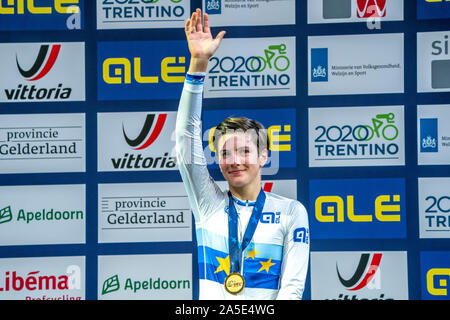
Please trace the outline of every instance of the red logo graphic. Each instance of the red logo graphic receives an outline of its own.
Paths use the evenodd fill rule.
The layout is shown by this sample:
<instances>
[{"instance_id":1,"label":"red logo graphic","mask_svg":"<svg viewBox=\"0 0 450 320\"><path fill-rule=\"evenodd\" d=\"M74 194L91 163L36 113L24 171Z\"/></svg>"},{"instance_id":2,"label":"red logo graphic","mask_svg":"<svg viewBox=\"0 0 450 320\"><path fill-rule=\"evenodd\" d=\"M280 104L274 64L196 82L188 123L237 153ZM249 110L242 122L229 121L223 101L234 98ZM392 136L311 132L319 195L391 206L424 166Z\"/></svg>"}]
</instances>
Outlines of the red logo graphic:
<instances>
[{"instance_id":1,"label":"red logo graphic","mask_svg":"<svg viewBox=\"0 0 450 320\"><path fill-rule=\"evenodd\" d=\"M150 146L157 139L161 132L165 123L168 114L159 114L157 118L156 122L154 126L153 125L155 118L155 114L147 114L146 120L142 129L140 133L137 138L133 139L128 138L123 127L123 131L124 137L129 146L133 147L135 151L136 150L141 150L146 148Z\"/></svg>"},{"instance_id":2,"label":"red logo graphic","mask_svg":"<svg viewBox=\"0 0 450 320\"><path fill-rule=\"evenodd\" d=\"M354 291L359 290L365 287L372 279L375 275L379 267L381 261L382 255L381 253L377 253L373 254L372 259L369 266L369 260L371 255L367 253L368 254L362 254L357 268L355 272L351 278L346 280L347 279L342 278L337 265L336 266L337 273L340 281L343 286L347 288L347 290Z\"/></svg>"},{"instance_id":3,"label":"red logo graphic","mask_svg":"<svg viewBox=\"0 0 450 320\"><path fill-rule=\"evenodd\" d=\"M271 192L274 183L272 182L266 182L265 184L264 182L263 191L267 192Z\"/></svg>"},{"instance_id":4,"label":"red logo graphic","mask_svg":"<svg viewBox=\"0 0 450 320\"><path fill-rule=\"evenodd\" d=\"M360 18L381 17L385 17L386 15L386 1L388 0L357 0L357 17Z\"/></svg>"},{"instance_id":5,"label":"red logo graphic","mask_svg":"<svg viewBox=\"0 0 450 320\"><path fill-rule=\"evenodd\" d=\"M27 81L35 81L40 79L44 77L51 69L54 65L58 57L60 51L61 45L57 44L58 45L52 45L49 53L49 45L41 45L38 55L32 67L28 70L23 70L19 63L18 59L16 54L16 63L20 73Z\"/></svg>"}]
</instances>

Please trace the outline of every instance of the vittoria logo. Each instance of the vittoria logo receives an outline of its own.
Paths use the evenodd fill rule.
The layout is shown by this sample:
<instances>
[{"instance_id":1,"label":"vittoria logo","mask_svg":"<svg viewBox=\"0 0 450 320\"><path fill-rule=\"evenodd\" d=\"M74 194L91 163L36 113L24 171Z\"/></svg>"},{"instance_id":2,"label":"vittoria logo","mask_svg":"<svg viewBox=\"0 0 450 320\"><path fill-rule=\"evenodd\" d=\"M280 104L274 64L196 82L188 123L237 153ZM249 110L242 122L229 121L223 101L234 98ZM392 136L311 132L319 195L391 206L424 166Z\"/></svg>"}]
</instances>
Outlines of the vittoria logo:
<instances>
[{"instance_id":1,"label":"vittoria logo","mask_svg":"<svg viewBox=\"0 0 450 320\"><path fill-rule=\"evenodd\" d=\"M343 286L347 288L347 290L354 291L359 290L367 286L367 285L374 277L379 267L381 261L382 255L381 253L376 253L372 255L365 253L360 255L361 257L355 272L352 277L348 279L344 279L340 274L338 266L336 266L337 274L340 281ZM369 263L370 257L371 259L370 264Z\"/></svg>"},{"instance_id":2,"label":"vittoria logo","mask_svg":"<svg viewBox=\"0 0 450 320\"><path fill-rule=\"evenodd\" d=\"M0 79L0 102L31 102L54 101L77 101L85 99L84 84L84 43L60 43L56 44L26 43L8 43L0 45L0 67L3 72L9 76L4 79Z\"/></svg>"},{"instance_id":3,"label":"vittoria logo","mask_svg":"<svg viewBox=\"0 0 450 320\"><path fill-rule=\"evenodd\" d=\"M134 139L130 139L127 135L123 126L123 131L124 137L129 146L133 147L135 151L136 150L141 150L146 148L150 146L157 139L161 132L167 118L167 114L159 114L156 121L155 125L151 131L155 118L155 114L148 114L145 121L144 125L138 137Z\"/></svg>"},{"instance_id":4,"label":"vittoria logo","mask_svg":"<svg viewBox=\"0 0 450 320\"><path fill-rule=\"evenodd\" d=\"M108 114L99 114L99 154L99 169L104 171L127 170L139 170L148 169L159 170L176 169L176 162L174 150L175 146L175 141L172 135L172 130L175 126L176 112L150 113L138 112L134 113Z\"/></svg>"},{"instance_id":5,"label":"vittoria logo","mask_svg":"<svg viewBox=\"0 0 450 320\"><path fill-rule=\"evenodd\" d=\"M386 0L357 0L357 16L358 18L381 17L385 17L386 15Z\"/></svg>"}]
</instances>

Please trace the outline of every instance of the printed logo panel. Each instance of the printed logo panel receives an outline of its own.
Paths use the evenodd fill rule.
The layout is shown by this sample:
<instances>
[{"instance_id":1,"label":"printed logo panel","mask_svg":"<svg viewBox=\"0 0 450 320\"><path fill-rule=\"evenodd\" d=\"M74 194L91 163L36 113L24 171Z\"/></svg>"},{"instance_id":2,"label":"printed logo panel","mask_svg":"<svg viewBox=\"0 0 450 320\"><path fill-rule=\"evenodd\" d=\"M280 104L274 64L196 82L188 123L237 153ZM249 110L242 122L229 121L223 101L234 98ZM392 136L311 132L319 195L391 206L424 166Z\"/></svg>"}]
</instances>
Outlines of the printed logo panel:
<instances>
[{"instance_id":1,"label":"printed logo panel","mask_svg":"<svg viewBox=\"0 0 450 320\"><path fill-rule=\"evenodd\" d=\"M163 255L129 255L115 256L111 255L98 257L98 300L192 300L192 258L191 254L165 254Z\"/></svg>"},{"instance_id":2,"label":"printed logo panel","mask_svg":"<svg viewBox=\"0 0 450 320\"><path fill-rule=\"evenodd\" d=\"M38 1L28 0L2 0L0 3L0 30L10 31L21 30L76 30L83 29L84 25L84 0L42 0Z\"/></svg>"},{"instance_id":3,"label":"printed logo panel","mask_svg":"<svg viewBox=\"0 0 450 320\"><path fill-rule=\"evenodd\" d=\"M244 26L267 25L286 25L295 24L295 13L296 9L294 0L263 1L245 0L231 2L227 0L203 0L202 3L204 12L211 16L211 26ZM277 14L272 13L277 12Z\"/></svg>"},{"instance_id":4,"label":"printed logo panel","mask_svg":"<svg viewBox=\"0 0 450 320\"><path fill-rule=\"evenodd\" d=\"M309 167L369 166L405 165L404 144L404 115L403 106L377 106L375 107L344 107L322 108L309 108Z\"/></svg>"},{"instance_id":5,"label":"printed logo panel","mask_svg":"<svg viewBox=\"0 0 450 320\"><path fill-rule=\"evenodd\" d=\"M176 170L175 143L174 133L176 118L176 112L135 112L131 113L98 113L98 171L128 171L151 170Z\"/></svg>"},{"instance_id":6,"label":"printed logo panel","mask_svg":"<svg viewBox=\"0 0 450 320\"><path fill-rule=\"evenodd\" d=\"M0 173L29 173L52 172L80 172L85 171L86 158L85 151L85 114L14 114L10 115L0 115Z\"/></svg>"},{"instance_id":7,"label":"printed logo panel","mask_svg":"<svg viewBox=\"0 0 450 320\"><path fill-rule=\"evenodd\" d=\"M406 233L405 180L398 178L392 179L346 179L310 180L310 202L309 217L311 232L314 239L339 239L406 238Z\"/></svg>"},{"instance_id":8,"label":"printed logo panel","mask_svg":"<svg viewBox=\"0 0 450 320\"><path fill-rule=\"evenodd\" d=\"M311 252L311 296L312 300L408 300L407 252L388 251L370 252Z\"/></svg>"},{"instance_id":9,"label":"printed logo panel","mask_svg":"<svg viewBox=\"0 0 450 320\"><path fill-rule=\"evenodd\" d=\"M187 58L189 54L185 41L138 41L134 42L98 42L98 100L143 100L166 99L180 99L186 71Z\"/></svg>"},{"instance_id":10,"label":"printed logo panel","mask_svg":"<svg viewBox=\"0 0 450 320\"><path fill-rule=\"evenodd\" d=\"M295 37L285 37L281 38L224 39L219 49L210 60L205 85L204 94L205 98L240 97L285 96L292 96L296 94Z\"/></svg>"},{"instance_id":11,"label":"printed logo panel","mask_svg":"<svg viewBox=\"0 0 450 320\"><path fill-rule=\"evenodd\" d=\"M403 20L404 5L403 0L317 0L308 0L307 6L308 8L308 23L337 23L360 22L367 22L369 29L376 29L376 24L385 21L398 21Z\"/></svg>"},{"instance_id":12,"label":"printed logo panel","mask_svg":"<svg viewBox=\"0 0 450 320\"><path fill-rule=\"evenodd\" d=\"M403 34L396 34L355 35L331 36L308 36L308 68L309 72L308 83L308 95L316 95L359 94L388 93L404 93L404 53Z\"/></svg>"},{"instance_id":13,"label":"printed logo panel","mask_svg":"<svg viewBox=\"0 0 450 320\"><path fill-rule=\"evenodd\" d=\"M184 28L185 21L190 17L190 1L186 0L155 0L140 1L128 0L124 1L114 0L97 0L97 29L122 29L145 28Z\"/></svg>"},{"instance_id":14,"label":"printed logo panel","mask_svg":"<svg viewBox=\"0 0 450 320\"><path fill-rule=\"evenodd\" d=\"M420 253L421 284L422 290L421 289L422 295L421 296L423 300L450 300L450 251L426 251Z\"/></svg>"},{"instance_id":15,"label":"printed logo panel","mask_svg":"<svg viewBox=\"0 0 450 320\"><path fill-rule=\"evenodd\" d=\"M135 183L131 184L99 184L99 216L98 229L99 242L153 242L186 241L192 241L192 215L186 192L183 183Z\"/></svg>"},{"instance_id":16,"label":"printed logo panel","mask_svg":"<svg viewBox=\"0 0 450 320\"><path fill-rule=\"evenodd\" d=\"M86 287L85 280L85 257L79 256L73 256L69 257L54 257L32 258L4 258L0 259L0 300L84 300Z\"/></svg>"},{"instance_id":17,"label":"printed logo panel","mask_svg":"<svg viewBox=\"0 0 450 320\"><path fill-rule=\"evenodd\" d=\"M447 0L417 0L417 15L418 19L441 19L450 18L450 2Z\"/></svg>"},{"instance_id":18,"label":"printed logo panel","mask_svg":"<svg viewBox=\"0 0 450 320\"><path fill-rule=\"evenodd\" d=\"M262 169L262 174L266 175L276 174L279 168L296 167L296 117L294 108L282 109L246 110L241 115L235 110L224 110L204 111L203 122L202 121L203 131L204 151L207 163L211 169L219 169L216 154L212 140L216 126L222 121L232 114L235 117L243 116L260 121L267 130L270 142L269 149L269 156L268 161Z\"/></svg>"},{"instance_id":19,"label":"printed logo panel","mask_svg":"<svg viewBox=\"0 0 450 320\"><path fill-rule=\"evenodd\" d=\"M0 78L0 102L41 102L64 101L85 101L85 75L84 42L67 42L65 43L8 43L0 44L0 68L7 77Z\"/></svg>"},{"instance_id":20,"label":"printed logo panel","mask_svg":"<svg viewBox=\"0 0 450 320\"><path fill-rule=\"evenodd\" d=\"M450 91L450 62L449 41L450 31L445 31L441 32L429 32L417 33L417 92L446 92Z\"/></svg>"},{"instance_id":21,"label":"printed logo panel","mask_svg":"<svg viewBox=\"0 0 450 320\"><path fill-rule=\"evenodd\" d=\"M26 245L49 244L84 243L86 235L85 226L86 212L85 185L54 185L32 186L0 186L0 193L3 197L0 201L0 231L2 235L0 239L0 245Z\"/></svg>"},{"instance_id":22,"label":"printed logo panel","mask_svg":"<svg viewBox=\"0 0 450 320\"><path fill-rule=\"evenodd\" d=\"M417 111L418 141L418 165L446 165L450 164L450 127L447 125L450 120L450 105L425 105L421 106L418 106Z\"/></svg>"},{"instance_id":23,"label":"printed logo panel","mask_svg":"<svg viewBox=\"0 0 450 320\"><path fill-rule=\"evenodd\" d=\"M418 178L419 198L419 214L420 234L420 238L450 238L450 178Z\"/></svg>"}]
</instances>

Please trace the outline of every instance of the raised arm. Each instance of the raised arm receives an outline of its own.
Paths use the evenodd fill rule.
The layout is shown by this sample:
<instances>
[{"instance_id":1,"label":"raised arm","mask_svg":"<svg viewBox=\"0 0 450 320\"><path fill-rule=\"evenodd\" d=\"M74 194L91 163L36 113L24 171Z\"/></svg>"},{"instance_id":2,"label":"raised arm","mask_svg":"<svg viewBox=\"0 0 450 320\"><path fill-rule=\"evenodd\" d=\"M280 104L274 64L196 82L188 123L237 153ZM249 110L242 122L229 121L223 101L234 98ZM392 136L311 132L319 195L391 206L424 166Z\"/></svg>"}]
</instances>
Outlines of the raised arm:
<instances>
[{"instance_id":1,"label":"raised arm","mask_svg":"<svg viewBox=\"0 0 450 320\"><path fill-rule=\"evenodd\" d=\"M225 32L221 32L214 40L210 32L208 16L204 14L204 27L201 21L201 12L198 8L186 22L185 31L191 55L190 67L185 82L179 105L176 124L176 145L178 166L183 180L195 218L197 223L208 217L208 213L212 212L213 206L220 202L221 192L208 173L206 160L203 154L201 116L203 84L209 59L217 49Z\"/></svg>"}]
</instances>

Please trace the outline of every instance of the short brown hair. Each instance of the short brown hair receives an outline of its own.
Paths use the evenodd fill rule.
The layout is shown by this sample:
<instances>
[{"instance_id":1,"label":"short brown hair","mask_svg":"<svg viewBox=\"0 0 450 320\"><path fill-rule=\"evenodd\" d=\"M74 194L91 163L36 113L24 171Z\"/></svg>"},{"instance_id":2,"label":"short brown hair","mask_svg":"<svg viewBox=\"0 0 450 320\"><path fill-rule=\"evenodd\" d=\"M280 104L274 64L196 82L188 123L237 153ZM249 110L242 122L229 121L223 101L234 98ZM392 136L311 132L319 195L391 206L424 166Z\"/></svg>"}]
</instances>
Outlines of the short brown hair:
<instances>
[{"instance_id":1,"label":"short brown hair","mask_svg":"<svg viewBox=\"0 0 450 320\"><path fill-rule=\"evenodd\" d=\"M245 133L254 131L256 133L255 142L258 150L258 154L265 149L269 150L269 137L267 131L263 125L259 122L255 120L245 117L228 117L217 125L213 138L213 144L216 151L217 152L219 138L224 135L233 131L241 131Z\"/></svg>"}]
</instances>

